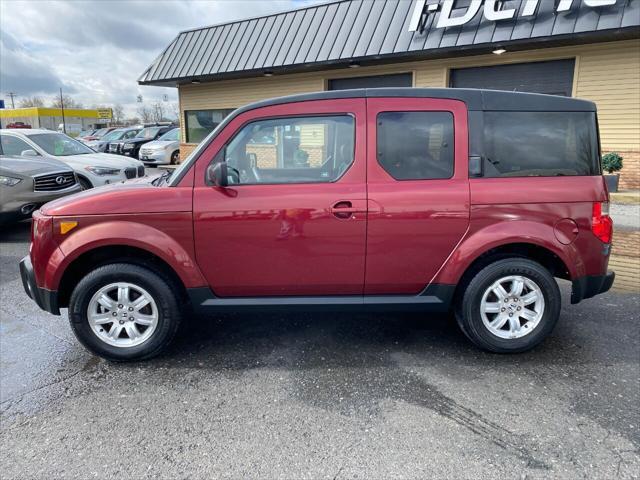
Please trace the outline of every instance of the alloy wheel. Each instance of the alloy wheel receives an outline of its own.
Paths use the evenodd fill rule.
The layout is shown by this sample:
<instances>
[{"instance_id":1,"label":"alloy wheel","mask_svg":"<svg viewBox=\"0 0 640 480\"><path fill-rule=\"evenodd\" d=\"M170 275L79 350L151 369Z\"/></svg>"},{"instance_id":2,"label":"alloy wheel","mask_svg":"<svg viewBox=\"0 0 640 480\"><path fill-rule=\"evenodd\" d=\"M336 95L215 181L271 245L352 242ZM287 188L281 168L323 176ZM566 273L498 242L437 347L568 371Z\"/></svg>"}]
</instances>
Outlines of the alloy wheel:
<instances>
[{"instance_id":1,"label":"alloy wheel","mask_svg":"<svg viewBox=\"0 0 640 480\"><path fill-rule=\"evenodd\" d=\"M521 338L531 333L539 324L544 314L545 306L544 295L541 289L532 279L519 275L513 275L500 278L488 287L483 294L480 306L480 311L483 323L492 334L504 339L510 339Z\"/></svg>"},{"instance_id":2,"label":"alloy wheel","mask_svg":"<svg viewBox=\"0 0 640 480\"><path fill-rule=\"evenodd\" d=\"M112 346L125 348L132 347L142 344L152 336L158 325L158 308L156 302L149 292L137 285L127 282L117 282L102 287L94 294L89 302L87 313L88 322L95 335L102 341Z\"/></svg>"}]
</instances>

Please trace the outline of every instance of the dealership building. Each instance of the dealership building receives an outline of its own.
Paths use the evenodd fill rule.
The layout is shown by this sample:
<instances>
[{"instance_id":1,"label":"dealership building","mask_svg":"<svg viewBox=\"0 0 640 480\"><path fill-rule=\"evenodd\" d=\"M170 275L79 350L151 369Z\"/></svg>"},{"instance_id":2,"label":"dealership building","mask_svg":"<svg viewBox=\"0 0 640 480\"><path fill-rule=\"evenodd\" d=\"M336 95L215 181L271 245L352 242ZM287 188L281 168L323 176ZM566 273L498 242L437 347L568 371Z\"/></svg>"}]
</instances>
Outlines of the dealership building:
<instances>
[{"instance_id":1,"label":"dealership building","mask_svg":"<svg viewBox=\"0 0 640 480\"><path fill-rule=\"evenodd\" d=\"M603 152L617 151L624 159L621 188L640 188L640 0L342 0L276 14L185 31L178 34L139 79L140 84L178 87L184 157L232 110L247 103L271 97L325 90L395 86L484 88L580 97L597 102Z\"/></svg>"}]
</instances>

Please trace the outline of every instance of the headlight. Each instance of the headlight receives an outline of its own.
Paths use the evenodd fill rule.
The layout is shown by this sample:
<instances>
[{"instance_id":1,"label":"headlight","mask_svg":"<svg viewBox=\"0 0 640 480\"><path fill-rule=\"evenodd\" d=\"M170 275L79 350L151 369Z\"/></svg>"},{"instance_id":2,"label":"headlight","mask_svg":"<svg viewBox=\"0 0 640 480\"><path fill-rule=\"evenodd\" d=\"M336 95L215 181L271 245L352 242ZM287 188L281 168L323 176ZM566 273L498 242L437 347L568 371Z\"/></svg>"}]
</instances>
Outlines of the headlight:
<instances>
[{"instance_id":1,"label":"headlight","mask_svg":"<svg viewBox=\"0 0 640 480\"><path fill-rule=\"evenodd\" d=\"M102 176L111 175L117 175L120 173L120 169L113 168L101 166L86 166L85 169L96 175Z\"/></svg>"},{"instance_id":2,"label":"headlight","mask_svg":"<svg viewBox=\"0 0 640 480\"><path fill-rule=\"evenodd\" d=\"M0 185L5 186L13 186L17 184L22 181L21 179L7 176L0 176Z\"/></svg>"},{"instance_id":3,"label":"headlight","mask_svg":"<svg viewBox=\"0 0 640 480\"><path fill-rule=\"evenodd\" d=\"M125 143L123 147L123 149L128 150L133 149L135 145L131 143Z\"/></svg>"}]
</instances>

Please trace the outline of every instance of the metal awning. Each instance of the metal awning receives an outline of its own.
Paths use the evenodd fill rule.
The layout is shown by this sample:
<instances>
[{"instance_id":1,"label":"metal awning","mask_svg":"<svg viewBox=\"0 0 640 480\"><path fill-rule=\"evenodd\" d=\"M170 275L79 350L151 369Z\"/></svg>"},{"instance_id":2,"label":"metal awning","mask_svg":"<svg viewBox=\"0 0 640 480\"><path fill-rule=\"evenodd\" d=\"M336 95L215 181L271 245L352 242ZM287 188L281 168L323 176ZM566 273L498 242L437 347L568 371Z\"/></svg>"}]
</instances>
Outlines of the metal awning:
<instances>
[{"instance_id":1,"label":"metal awning","mask_svg":"<svg viewBox=\"0 0 640 480\"><path fill-rule=\"evenodd\" d=\"M138 79L140 84L173 86L195 80L199 81L258 76L268 72L283 72L292 73L348 66L352 61L364 65L485 53L498 46L508 47L512 50L536 47L566 45L640 37L640 0L511 0L482 2L474 16L469 16L469 9L475 9L477 0L456 0L451 11L443 14L449 0L341 0L286 12L181 32ZM440 18L456 20L466 15L470 18L462 25L444 26ZM489 17L511 17L497 20L487 18L485 2L497 13ZM615 2L611 5L593 6Z\"/></svg>"}]
</instances>

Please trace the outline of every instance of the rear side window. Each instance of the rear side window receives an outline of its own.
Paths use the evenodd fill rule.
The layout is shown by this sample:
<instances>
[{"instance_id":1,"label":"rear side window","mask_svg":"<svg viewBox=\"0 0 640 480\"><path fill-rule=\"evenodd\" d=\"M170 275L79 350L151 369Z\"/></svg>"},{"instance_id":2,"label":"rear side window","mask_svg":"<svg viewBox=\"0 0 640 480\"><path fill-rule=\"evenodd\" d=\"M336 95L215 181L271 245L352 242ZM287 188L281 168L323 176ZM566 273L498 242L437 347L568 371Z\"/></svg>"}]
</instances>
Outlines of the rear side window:
<instances>
[{"instance_id":1,"label":"rear side window","mask_svg":"<svg viewBox=\"0 0 640 480\"><path fill-rule=\"evenodd\" d=\"M377 115L377 156L379 164L396 180L412 180L445 179L453 177L454 167L454 138L453 115L449 112L383 112Z\"/></svg>"},{"instance_id":2,"label":"rear side window","mask_svg":"<svg viewBox=\"0 0 640 480\"><path fill-rule=\"evenodd\" d=\"M484 146L485 154L484 177L557 176L583 176L600 174L598 139L595 114L591 112L484 112Z\"/></svg>"}]
</instances>

